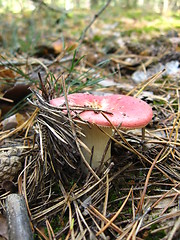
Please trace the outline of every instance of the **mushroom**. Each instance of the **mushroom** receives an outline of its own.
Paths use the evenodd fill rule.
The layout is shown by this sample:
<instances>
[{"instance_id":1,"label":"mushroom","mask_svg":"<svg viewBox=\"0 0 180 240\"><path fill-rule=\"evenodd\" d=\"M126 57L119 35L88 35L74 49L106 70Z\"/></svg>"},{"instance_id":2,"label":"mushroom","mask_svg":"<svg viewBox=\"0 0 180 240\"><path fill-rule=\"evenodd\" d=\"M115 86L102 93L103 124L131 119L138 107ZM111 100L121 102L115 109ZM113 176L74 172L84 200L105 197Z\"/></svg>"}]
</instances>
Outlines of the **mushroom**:
<instances>
[{"instance_id":1,"label":"mushroom","mask_svg":"<svg viewBox=\"0 0 180 240\"><path fill-rule=\"evenodd\" d=\"M112 135L113 131L113 126L120 126L120 128L127 129L143 128L149 123L152 118L153 114L151 107L145 102L139 99L130 96L115 94L114 95L100 96L84 93L75 93L67 96L69 105L70 108L74 106L79 107L84 107L88 110L79 111L79 115L81 119L89 123L90 124L80 124L83 132L85 136L82 140L87 146L91 150L93 147L93 155L85 149L82 149L84 155L87 161L90 163L90 158L92 162L91 167L94 169L98 167L102 158L106 146L109 140L109 136L107 135ZM61 106L66 103L64 97L54 99L50 100L50 104L57 106ZM110 145L105 155L104 161L108 160L111 156L111 147Z\"/></svg>"}]
</instances>

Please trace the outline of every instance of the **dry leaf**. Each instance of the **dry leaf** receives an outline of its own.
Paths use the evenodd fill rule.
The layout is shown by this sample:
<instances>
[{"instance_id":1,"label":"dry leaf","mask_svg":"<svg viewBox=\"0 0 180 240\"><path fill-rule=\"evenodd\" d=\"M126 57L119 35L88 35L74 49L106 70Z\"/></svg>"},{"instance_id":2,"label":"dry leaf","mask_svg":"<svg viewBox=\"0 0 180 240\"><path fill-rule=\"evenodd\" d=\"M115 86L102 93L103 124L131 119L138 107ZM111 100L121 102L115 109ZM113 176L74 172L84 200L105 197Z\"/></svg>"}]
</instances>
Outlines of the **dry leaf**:
<instances>
[{"instance_id":1,"label":"dry leaf","mask_svg":"<svg viewBox=\"0 0 180 240\"><path fill-rule=\"evenodd\" d=\"M10 99L14 101L14 103L16 103L20 101L24 98L31 93L31 90L29 89L30 85L23 84L19 84L17 85L16 85L13 87L7 90L3 96L5 98Z\"/></svg>"},{"instance_id":2,"label":"dry leaf","mask_svg":"<svg viewBox=\"0 0 180 240\"><path fill-rule=\"evenodd\" d=\"M15 128L19 126L25 122L26 120L26 116L25 116L21 114L17 113L18 114L15 114L7 118L0 123L0 129L1 127L4 131L9 130L13 128Z\"/></svg>"},{"instance_id":3,"label":"dry leaf","mask_svg":"<svg viewBox=\"0 0 180 240\"><path fill-rule=\"evenodd\" d=\"M1 214L0 215L0 240L2 239L3 240L8 240L8 230L7 221L5 217Z\"/></svg>"},{"instance_id":4,"label":"dry leaf","mask_svg":"<svg viewBox=\"0 0 180 240\"><path fill-rule=\"evenodd\" d=\"M12 80L14 80L16 76L15 72L10 69L3 66L0 66L0 93L4 93L9 87L9 83L12 83Z\"/></svg>"},{"instance_id":5,"label":"dry leaf","mask_svg":"<svg viewBox=\"0 0 180 240\"><path fill-rule=\"evenodd\" d=\"M78 43L70 40L67 40L67 42L63 43L62 40L58 39L60 40L55 41L52 45L53 48L55 52L55 54L59 54L60 53L64 50L62 49L67 49L68 51L76 49L76 48L78 45Z\"/></svg>"},{"instance_id":6,"label":"dry leaf","mask_svg":"<svg viewBox=\"0 0 180 240\"><path fill-rule=\"evenodd\" d=\"M48 46L44 45L40 45L36 47L36 51L35 56L38 57L50 58L55 57L59 54L64 50L69 51L76 49L78 45L78 43L74 41L68 40L66 41L68 42L63 42L62 40L58 40L54 42L53 41L52 45Z\"/></svg>"},{"instance_id":7,"label":"dry leaf","mask_svg":"<svg viewBox=\"0 0 180 240\"><path fill-rule=\"evenodd\" d=\"M1 187L7 192L13 193L17 192L17 188L13 181L9 180L6 180L2 182Z\"/></svg>"},{"instance_id":8,"label":"dry leaf","mask_svg":"<svg viewBox=\"0 0 180 240\"><path fill-rule=\"evenodd\" d=\"M29 89L30 85L23 84L19 84L11 88L6 91L2 98L0 98L0 104L1 114L2 116L8 112L9 111L10 111L13 106L22 100L26 97L31 93L31 90Z\"/></svg>"},{"instance_id":9,"label":"dry leaf","mask_svg":"<svg viewBox=\"0 0 180 240\"><path fill-rule=\"evenodd\" d=\"M10 69L3 66L0 66L0 78L4 78L3 79L5 78L14 79L16 75L15 76L15 72Z\"/></svg>"}]
</instances>

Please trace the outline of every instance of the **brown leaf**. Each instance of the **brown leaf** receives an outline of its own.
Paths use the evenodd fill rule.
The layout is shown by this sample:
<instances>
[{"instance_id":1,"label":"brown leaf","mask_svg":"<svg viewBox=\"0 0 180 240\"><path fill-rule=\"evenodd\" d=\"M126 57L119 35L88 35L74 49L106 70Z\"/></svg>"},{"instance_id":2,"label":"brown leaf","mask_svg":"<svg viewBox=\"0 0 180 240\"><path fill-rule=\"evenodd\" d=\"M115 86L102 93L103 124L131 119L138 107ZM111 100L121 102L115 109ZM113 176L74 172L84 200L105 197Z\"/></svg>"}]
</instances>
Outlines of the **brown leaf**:
<instances>
[{"instance_id":1,"label":"brown leaf","mask_svg":"<svg viewBox=\"0 0 180 240\"><path fill-rule=\"evenodd\" d=\"M12 82L15 78L17 74L13 71L10 69L3 66L0 66L0 93L4 93L9 87L9 83L13 83Z\"/></svg>"},{"instance_id":2,"label":"brown leaf","mask_svg":"<svg viewBox=\"0 0 180 240\"><path fill-rule=\"evenodd\" d=\"M7 192L13 193L17 192L17 188L15 184L11 181L10 180L6 180L4 181L3 181L1 185L3 189Z\"/></svg>"},{"instance_id":3,"label":"brown leaf","mask_svg":"<svg viewBox=\"0 0 180 240\"><path fill-rule=\"evenodd\" d=\"M8 112L12 107L20 101L22 100L31 93L31 90L29 89L30 85L22 84L18 85L17 85L11 88L6 91L2 98L0 98L0 104L1 114L2 116Z\"/></svg>"},{"instance_id":4,"label":"brown leaf","mask_svg":"<svg viewBox=\"0 0 180 240\"><path fill-rule=\"evenodd\" d=\"M5 217L1 214L0 215L0 239L4 240L8 240L8 230L7 221Z\"/></svg>"},{"instance_id":5,"label":"brown leaf","mask_svg":"<svg viewBox=\"0 0 180 240\"><path fill-rule=\"evenodd\" d=\"M24 123L27 119L26 119L27 117L26 116L19 113L17 113L3 120L0 124L0 129L1 127L4 131L9 130L13 128L15 128L19 126Z\"/></svg>"},{"instance_id":6,"label":"brown leaf","mask_svg":"<svg viewBox=\"0 0 180 240\"><path fill-rule=\"evenodd\" d=\"M18 84L20 85L15 85L15 86L7 90L3 96L5 98L10 99L14 101L14 103L16 103L20 101L24 98L31 93L30 88L29 90L30 85L22 84Z\"/></svg>"},{"instance_id":7,"label":"brown leaf","mask_svg":"<svg viewBox=\"0 0 180 240\"><path fill-rule=\"evenodd\" d=\"M78 43L74 41L68 40L64 43L62 40L58 40L54 42L50 46L42 45L36 47L36 51L35 56L38 57L50 58L55 57L59 54L64 50L69 51L71 51L77 48L78 44Z\"/></svg>"},{"instance_id":8,"label":"brown leaf","mask_svg":"<svg viewBox=\"0 0 180 240\"><path fill-rule=\"evenodd\" d=\"M55 54L57 54L61 53L63 49L65 49L69 51L74 50L78 45L78 43L70 40L65 43L62 42L62 40L59 40L55 41L52 45L52 46L55 52Z\"/></svg>"},{"instance_id":9,"label":"brown leaf","mask_svg":"<svg viewBox=\"0 0 180 240\"><path fill-rule=\"evenodd\" d=\"M36 47L35 46L36 51L34 55L39 58L39 57L50 58L55 55L55 51L54 51L53 47L51 47L44 45L40 45Z\"/></svg>"},{"instance_id":10,"label":"brown leaf","mask_svg":"<svg viewBox=\"0 0 180 240\"><path fill-rule=\"evenodd\" d=\"M3 79L5 78L14 79L16 75L15 76L15 72L8 68L3 67L5 66L0 66L0 78L4 78Z\"/></svg>"}]
</instances>

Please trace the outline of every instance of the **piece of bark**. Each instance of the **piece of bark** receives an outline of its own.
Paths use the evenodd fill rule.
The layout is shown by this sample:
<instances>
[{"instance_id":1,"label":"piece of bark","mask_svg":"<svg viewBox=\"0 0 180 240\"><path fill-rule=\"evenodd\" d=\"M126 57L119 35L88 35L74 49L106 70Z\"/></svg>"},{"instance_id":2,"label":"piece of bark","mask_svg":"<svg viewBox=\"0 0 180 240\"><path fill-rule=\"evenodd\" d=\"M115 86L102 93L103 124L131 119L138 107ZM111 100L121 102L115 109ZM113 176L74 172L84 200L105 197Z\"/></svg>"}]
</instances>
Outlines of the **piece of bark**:
<instances>
[{"instance_id":1,"label":"piece of bark","mask_svg":"<svg viewBox=\"0 0 180 240\"><path fill-rule=\"evenodd\" d=\"M26 206L24 198L22 195L15 194L11 194L7 196L6 201L7 220L8 222L8 230L9 240L16 240L14 239L23 240L32 240L33 238L33 234L30 225L30 221L28 215Z\"/></svg>"}]
</instances>

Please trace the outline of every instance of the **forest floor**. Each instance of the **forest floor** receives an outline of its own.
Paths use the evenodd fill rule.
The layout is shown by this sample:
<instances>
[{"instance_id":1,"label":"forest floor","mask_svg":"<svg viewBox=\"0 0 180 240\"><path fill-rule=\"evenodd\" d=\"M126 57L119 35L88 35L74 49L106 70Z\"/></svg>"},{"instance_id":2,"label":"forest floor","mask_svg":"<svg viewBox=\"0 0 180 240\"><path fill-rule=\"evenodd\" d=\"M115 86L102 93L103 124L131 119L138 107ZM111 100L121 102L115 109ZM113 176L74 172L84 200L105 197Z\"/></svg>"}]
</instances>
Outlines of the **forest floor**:
<instances>
[{"instance_id":1,"label":"forest floor","mask_svg":"<svg viewBox=\"0 0 180 240\"><path fill-rule=\"evenodd\" d=\"M2 13L0 17L1 24L0 47L0 160L0 239L8 239L7 220L5 201L9 194L18 193L24 196L32 228L34 239L118 239L165 239L180 239L180 142L179 138L180 110L180 98L179 94L180 84L180 20L179 13L170 13L166 16L137 9L130 10L107 7L102 14L96 15L98 10L89 11L78 9L67 12L48 8L42 4L33 11L26 11L19 14L8 12ZM60 96L66 93L87 92L98 95L115 94L131 95L146 101L153 109L153 120L146 126L144 134L139 129L126 131L114 129L112 140L111 159L102 164L101 168L96 171L94 175L90 172L84 175L80 167L80 153L76 146L77 139L73 138L71 147L63 143L73 131L70 119L62 122L68 133L61 136L58 132L59 126L56 121L62 121L54 109L47 105L52 98ZM64 113L61 109L60 116Z\"/></svg>"}]
</instances>

